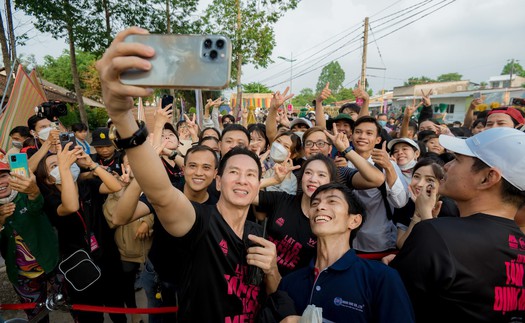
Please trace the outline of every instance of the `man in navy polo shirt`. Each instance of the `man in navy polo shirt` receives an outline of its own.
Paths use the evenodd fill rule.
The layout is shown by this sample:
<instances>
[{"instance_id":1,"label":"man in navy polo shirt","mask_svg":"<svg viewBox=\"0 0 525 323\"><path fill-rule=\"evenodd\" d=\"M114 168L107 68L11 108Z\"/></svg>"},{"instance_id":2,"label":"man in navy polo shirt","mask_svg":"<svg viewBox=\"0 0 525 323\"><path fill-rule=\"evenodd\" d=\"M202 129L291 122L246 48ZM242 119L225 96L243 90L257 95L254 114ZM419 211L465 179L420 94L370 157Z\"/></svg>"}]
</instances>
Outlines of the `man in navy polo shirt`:
<instances>
[{"instance_id":1,"label":"man in navy polo shirt","mask_svg":"<svg viewBox=\"0 0 525 323\"><path fill-rule=\"evenodd\" d=\"M312 196L309 213L310 224L313 232L318 238L316 257L309 266L292 273L283 278L279 289L287 292L295 304L296 313L300 315L311 304L322 308L323 321L340 322L414 322L414 315L408 295L397 272L379 262L359 258L350 246L350 239L360 227L364 219L363 206L346 186L335 183L321 185ZM290 316L286 318L290 321L297 317Z\"/></svg>"}]
</instances>

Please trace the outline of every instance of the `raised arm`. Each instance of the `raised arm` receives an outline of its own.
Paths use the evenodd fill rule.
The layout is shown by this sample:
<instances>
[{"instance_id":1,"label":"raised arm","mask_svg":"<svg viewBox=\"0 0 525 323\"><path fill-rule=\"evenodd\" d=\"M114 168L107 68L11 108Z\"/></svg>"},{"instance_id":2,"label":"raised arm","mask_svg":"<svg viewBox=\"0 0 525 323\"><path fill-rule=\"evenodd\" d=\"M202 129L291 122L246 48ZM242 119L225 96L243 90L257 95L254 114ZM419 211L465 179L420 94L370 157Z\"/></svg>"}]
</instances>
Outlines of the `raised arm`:
<instances>
[{"instance_id":1,"label":"raised arm","mask_svg":"<svg viewBox=\"0 0 525 323\"><path fill-rule=\"evenodd\" d=\"M399 137L402 138L408 138L408 133L409 123L412 116L415 111L421 104L420 102L420 104L416 106L414 105L410 106L406 106L404 113L401 127Z\"/></svg>"},{"instance_id":2,"label":"raised arm","mask_svg":"<svg viewBox=\"0 0 525 323\"><path fill-rule=\"evenodd\" d=\"M75 183L70 169L72 165L77 159L83 151L80 146L76 146L73 150L68 150L72 143L68 143L62 151L60 144L56 144L57 152L57 160L61 183L61 203L57 208L57 214L60 216L65 216L78 211L80 206L79 201L78 189Z\"/></svg>"},{"instance_id":3,"label":"raised arm","mask_svg":"<svg viewBox=\"0 0 525 323\"><path fill-rule=\"evenodd\" d=\"M100 77L103 96L107 111L115 126L120 138L130 138L138 131L139 127L131 111L133 104L132 96L139 97L149 96L153 93L152 89L126 85L120 83L120 75L123 71L134 68L142 70L149 70L151 65L147 58L153 57L155 53L151 47L136 43L123 43L124 38L131 34L148 34L146 30L136 27L132 27L118 34L101 59L97 62L96 67ZM151 145L142 144L131 148L127 148L126 152L135 177L154 208L164 228L171 234L178 237L184 236L192 227L195 222L196 216L193 206L183 193L172 186L160 159Z\"/></svg>"},{"instance_id":4,"label":"raised arm","mask_svg":"<svg viewBox=\"0 0 525 323\"><path fill-rule=\"evenodd\" d=\"M329 88L329 82L327 82L325 86L321 92L317 97L315 102L316 122L316 126L322 127L322 128L326 129L326 120L324 114L324 108L322 104L324 100L331 96L331 91Z\"/></svg>"},{"instance_id":5,"label":"raised arm","mask_svg":"<svg viewBox=\"0 0 525 323\"><path fill-rule=\"evenodd\" d=\"M474 115L474 111L478 105L482 104L483 100L480 98L476 99L475 99L470 103L469 107L466 112L464 119L463 126L470 129L474 120L475 120Z\"/></svg>"},{"instance_id":6,"label":"raised arm","mask_svg":"<svg viewBox=\"0 0 525 323\"><path fill-rule=\"evenodd\" d=\"M276 91L273 95L271 100L267 118L266 123L266 134L270 141L270 143L273 142L278 133L277 126L277 115L279 107L287 100L293 97L295 94L287 94L289 90L288 86L283 93ZM283 117L286 118L286 115Z\"/></svg>"},{"instance_id":7,"label":"raised arm","mask_svg":"<svg viewBox=\"0 0 525 323\"><path fill-rule=\"evenodd\" d=\"M369 110L369 102L370 104L369 94L365 91L364 87L361 87L361 83L359 80L358 87L352 91L355 97L357 103L357 99L361 99L363 102L361 106L360 112L358 116L359 117L366 116L370 115Z\"/></svg>"},{"instance_id":8,"label":"raised arm","mask_svg":"<svg viewBox=\"0 0 525 323\"><path fill-rule=\"evenodd\" d=\"M34 173L35 172L40 161L48 154L50 149L59 142L58 138L59 134L59 130L54 129L50 131L49 138L45 141L43 143L36 153L31 156L28 161L28 165L30 172Z\"/></svg>"}]
</instances>

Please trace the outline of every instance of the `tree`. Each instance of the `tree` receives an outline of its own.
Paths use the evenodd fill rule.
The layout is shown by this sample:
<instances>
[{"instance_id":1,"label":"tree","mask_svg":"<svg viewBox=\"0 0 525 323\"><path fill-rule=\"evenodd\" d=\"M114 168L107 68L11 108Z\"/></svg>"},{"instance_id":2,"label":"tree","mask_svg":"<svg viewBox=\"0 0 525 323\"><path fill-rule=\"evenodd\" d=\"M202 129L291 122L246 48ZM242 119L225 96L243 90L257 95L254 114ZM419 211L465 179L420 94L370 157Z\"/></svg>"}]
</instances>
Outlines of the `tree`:
<instances>
[{"instance_id":1,"label":"tree","mask_svg":"<svg viewBox=\"0 0 525 323\"><path fill-rule=\"evenodd\" d=\"M457 81L461 81L463 75L462 75L458 73L448 73L440 75L437 78L437 82L444 82Z\"/></svg>"},{"instance_id":2,"label":"tree","mask_svg":"<svg viewBox=\"0 0 525 323\"><path fill-rule=\"evenodd\" d=\"M309 88L303 88L299 93L299 94L293 97L294 105L297 106L301 106L312 105L312 102L315 98L315 94L313 90Z\"/></svg>"},{"instance_id":3,"label":"tree","mask_svg":"<svg viewBox=\"0 0 525 323\"><path fill-rule=\"evenodd\" d=\"M420 76L422 77L410 77L405 83L404 81L404 86L411 86L420 84L431 83L436 82L436 80L430 78L425 76Z\"/></svg>"},{"instance_id":4,"label":"tree","mask_svg":"<svg viewBox=\"0 0 525 323\"><path fill-rule=\"evenodd\" d=\"M319 94L325 86L327 82L330 82L329 88L334 92L338 92L341 88L345 79L345 74L339 63L336 61L332 61L327 65L323 68L320 75L316 86L316 90Z\"/></svg>"},{"instance_id":5,"label":"tree","mask_svg":"<svg viewBox=\"0 0 525 323\"><path fill-rule=\"evenodd\" d=\"M237 88L237 101L239 106L234 108L234 116L242 101L241 92L241 85L242 65L253 64L256 68L261 67L266 67L271 61L270 56L275 45L275 38L273 26L286 11L295 8L300 0L263 0L259 1L247 0L214 0L207 8L203 20L205 32L226 35L232 40L233 53L232 58L232 80L236 80Z\"/></svg>"},{"instance_id":6,"label":"tree","mask_svg":"<svg viewBox=\"0 0 525 323\"><path fill-rule=\"evenodd\" d=\"M354 100L355 98L354 94L353 93L353 89L349 88L341 88L335 95L335 97L337 101L350 100Z\"/></svg>"},{"instance_id":7,"label":"tree","mask_svg":"<svg viewBox=\"0 0 525 323\"><path fill-rule=\"evenodd\" d=\"M71 62L71 56L68 50L64 50L61 56L55 58L49 55L44 57L44 65L39 68L39 71L42 77L48 81L74 92L74 86L72 74L70 66ZM93 66L97 58L94 54L83 52L77 52L77 67L80 78L79 82L82 92L86 90L88 86L84 81L90 67Z\"/></svg>"},{"instance_id":8,"label":"tree","mask_svg":"<svg viewBox=\"0 0 525 323\"><path fill-rule=\"evenodd\" d=\"M516 61L512 58L503 68L501 74L502 75L507 75L511 74L516 75L523 77L525 77L525 71L521 65Z\"/></svg>"},{"instance_id":9,"label":"tree","mask_svg":"<svg viewBox=\"0 0 525 323\"><path fill-rule=\"evenodd\" d=\"M272 93L274 92L265 85L257 82L250 82L252 83L244 84L243 87L243 92L248 93Z\"/></svg>"}]
</instances>

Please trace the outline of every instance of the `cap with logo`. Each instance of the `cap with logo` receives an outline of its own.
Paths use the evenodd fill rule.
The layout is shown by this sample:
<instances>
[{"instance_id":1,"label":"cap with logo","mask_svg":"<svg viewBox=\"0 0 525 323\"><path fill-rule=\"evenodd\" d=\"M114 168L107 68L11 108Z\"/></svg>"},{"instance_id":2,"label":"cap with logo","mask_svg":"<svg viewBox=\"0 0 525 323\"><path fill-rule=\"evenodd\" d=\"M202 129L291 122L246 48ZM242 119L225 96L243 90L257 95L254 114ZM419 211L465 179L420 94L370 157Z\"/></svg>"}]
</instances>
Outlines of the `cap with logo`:
<instances>
[{"instance_id":1,"label":"cap with logo","mask_svg":"<svg viewBox=\"0 0 525 323\"><path fill-rule=\"evenodd\" d=\"M344 113L340 113L334 118L332 118L326 121L326 125L328 130L331 130L333 126L333 123L335 123L339 121L343 121L349 124L352 129L353 129L355 121L352 119L350 115Z\"/></svg>"},{"instance_id":2,"label":"cap with logo","mask_svg":"<svg viewBox=\"0 0 525 323\"><path fill-rule=\"evenodd\" d=\"M109 128L103 127L98 127L100 128L95 129L92 134L92 140L91 145L94 147L112 146L113 144L111 140L109 138Z\"/></svg>"}]
</instances>

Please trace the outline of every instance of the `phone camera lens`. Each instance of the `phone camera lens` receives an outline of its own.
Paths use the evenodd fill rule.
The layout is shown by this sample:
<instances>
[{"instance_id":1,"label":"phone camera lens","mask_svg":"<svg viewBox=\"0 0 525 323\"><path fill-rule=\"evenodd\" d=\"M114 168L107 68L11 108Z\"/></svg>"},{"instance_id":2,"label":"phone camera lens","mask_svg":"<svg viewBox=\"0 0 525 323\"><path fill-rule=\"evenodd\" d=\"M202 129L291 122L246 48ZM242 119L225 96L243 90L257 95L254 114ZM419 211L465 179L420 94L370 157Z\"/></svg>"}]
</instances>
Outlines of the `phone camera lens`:
<instances>
[{"instance_id":1,"label":"phone camera lens","mask_svg":"<svg viewBox=\"0 0 525 323\"><path fill-rule=\"evenodd\" d=\"M11 156L11 161L14 162L16 161L16 156Z\"/></svg>"},{"instance_id":2,"label":"phone camera lens","mask_svg":"<svg viewBox=\"0 0 525 323\"><path fill-rule=\"evenodd\" d=\"M216 46L218 49L222 49L224 46L224 40L220 39L218 41L217 39Z\"/></svg>"},{"instance_id":3,"label":"phone camera lens","mask_svg":"<svg viewBox=\"0 0 525 323\"><path fill-rule=\"evenodd\" d=\"M210 55L209 53L211 59L216 59L218 55L218 52L215 50L210 51Z\"/></svg>"},{"instance_id":4,"label":"phone camera lens","mask_svg":"<svg viewBox=\"0 0 525 323\"><path fill-rule=\"evenodd\" d=\"M206 39L204 42L204 47L208 49L211 48L212 44L212 40L210 39Z\"/></svg>"}]
</instances>

